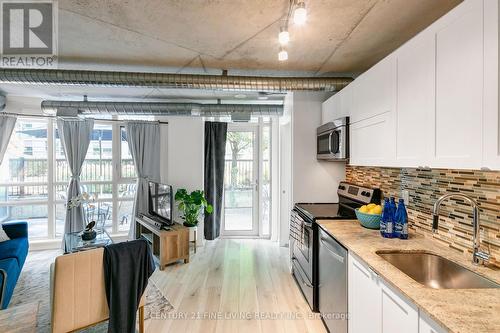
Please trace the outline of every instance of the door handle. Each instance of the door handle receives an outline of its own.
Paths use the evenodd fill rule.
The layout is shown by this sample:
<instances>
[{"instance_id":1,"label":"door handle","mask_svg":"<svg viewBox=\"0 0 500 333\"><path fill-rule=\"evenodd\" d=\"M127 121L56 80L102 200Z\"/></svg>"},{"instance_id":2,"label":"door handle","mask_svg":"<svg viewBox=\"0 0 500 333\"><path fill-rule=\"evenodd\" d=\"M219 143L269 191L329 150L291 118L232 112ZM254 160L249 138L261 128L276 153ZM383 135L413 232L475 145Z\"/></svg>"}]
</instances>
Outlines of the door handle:
<instances>
[{"instance_id":1,"label":"door handle","mask_svg":"<svg viewBox=\"0 0 500 333\"><path fill-rule=\"evenodd\" d=\"M337 254L335 250L329 247L327 243L325 241L327 240L323 237L321 237L320 240L323 245L330 253L335 259L343 264L345 260L345 258L338 254Z\"/></svg>"},{"instance_id":2,"label":"door handle","mask_svg":"<svg viewBox=\"0 0 500 333\"><path fill-rule=\"evenodd\" d=\"M334 131L330 132L328 139L329 152L330 154L334 153L332 151L332 144L331 146L333 132Z\"/></svg>"}]
</instances>

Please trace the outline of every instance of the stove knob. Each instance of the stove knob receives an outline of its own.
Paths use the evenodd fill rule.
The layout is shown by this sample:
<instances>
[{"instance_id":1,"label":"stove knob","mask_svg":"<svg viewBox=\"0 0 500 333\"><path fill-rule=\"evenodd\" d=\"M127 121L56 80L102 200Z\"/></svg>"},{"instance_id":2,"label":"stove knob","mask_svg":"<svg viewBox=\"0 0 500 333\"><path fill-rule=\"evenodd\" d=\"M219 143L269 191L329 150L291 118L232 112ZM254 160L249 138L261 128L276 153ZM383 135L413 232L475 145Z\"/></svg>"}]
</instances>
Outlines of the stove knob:
<instances>
[{"instance_id":1,"label":"stove knob","mask_svg":"<svg viewBox=\"0 0 500 333\"><path fill-rule=\"evenodd\" d=\"M345 190L345 186L343 185L339 185L338 189L339 188L341 190Z\"/></svg>"},{"instance_id":2,"label":"stove knob","mask_svg":"<svg viewBox=\"0 0 500 333\"><path fill-rule=\"evenodd\" d=\"M361 194L361 195L366 197L370 197L370 192L366 191L363 191Z\"/></svg>"}]
</instances>

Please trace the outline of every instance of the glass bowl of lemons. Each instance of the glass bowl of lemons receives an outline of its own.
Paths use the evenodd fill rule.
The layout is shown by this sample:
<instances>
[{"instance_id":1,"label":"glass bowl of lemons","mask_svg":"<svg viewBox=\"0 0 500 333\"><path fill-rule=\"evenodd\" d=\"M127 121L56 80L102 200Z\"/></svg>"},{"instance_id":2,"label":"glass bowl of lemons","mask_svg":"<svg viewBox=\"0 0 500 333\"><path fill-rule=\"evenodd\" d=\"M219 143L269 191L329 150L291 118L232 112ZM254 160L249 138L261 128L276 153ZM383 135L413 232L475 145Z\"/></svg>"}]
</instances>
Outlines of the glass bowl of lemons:
<instances>
[{"instance_id":1,"label":"glass bowl of lemons","mask_svg":"<svg viewBox=\"0 0 500 333\"><path fill-rule=\"evenodd\" d=\"M361 225L367 228L372 229L380 229L380 222L382 214L382 206L372 203L360 207L355 210L356 216Z\"/></svg>"}]
</instances>

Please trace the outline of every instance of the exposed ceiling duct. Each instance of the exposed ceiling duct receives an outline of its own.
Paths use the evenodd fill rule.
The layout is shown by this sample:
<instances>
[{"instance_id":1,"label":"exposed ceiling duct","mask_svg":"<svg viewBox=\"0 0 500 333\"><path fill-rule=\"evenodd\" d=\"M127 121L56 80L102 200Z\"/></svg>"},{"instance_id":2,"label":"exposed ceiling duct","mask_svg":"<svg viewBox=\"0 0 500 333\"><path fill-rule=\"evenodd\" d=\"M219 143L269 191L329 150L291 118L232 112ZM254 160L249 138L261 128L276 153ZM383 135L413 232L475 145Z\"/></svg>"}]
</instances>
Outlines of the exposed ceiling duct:
<instances>
[{"instance_id":1,"label":"exposed ceiling duct","mask_svg":"<svg viewBox=\"0 0 500 333\"><path fill-rule=\"evenodd\" d=\"M32 84L102 86L115 87L132 87L175 88L237 91L285 92L290 91L339 91L350 83L354 79L347 77L272 77L248 76L210 75L176 74L139 72L97 71L69 70L47 69L20 69L6 68L0 70L0 83Z\"/></svg>"},{"instance_id":2,"label":"exposed ceiling duct","mask_svg":"<svg viewBox=\"0 0 500 333\"><path fill-rule=\"evenodd\" d=\"M99 102L77 101L60 101L46 100L41 103L41 109L45 114L56 115L59 110L65 110L74 109L78 110L78 114L87 115L101 114L124 115L189 116L230 116L234 114L246 114L264 116L279 116L283 114L283 105L237 104L210 104L188 103L152 102Z\"/></svg>"}]
</instances>

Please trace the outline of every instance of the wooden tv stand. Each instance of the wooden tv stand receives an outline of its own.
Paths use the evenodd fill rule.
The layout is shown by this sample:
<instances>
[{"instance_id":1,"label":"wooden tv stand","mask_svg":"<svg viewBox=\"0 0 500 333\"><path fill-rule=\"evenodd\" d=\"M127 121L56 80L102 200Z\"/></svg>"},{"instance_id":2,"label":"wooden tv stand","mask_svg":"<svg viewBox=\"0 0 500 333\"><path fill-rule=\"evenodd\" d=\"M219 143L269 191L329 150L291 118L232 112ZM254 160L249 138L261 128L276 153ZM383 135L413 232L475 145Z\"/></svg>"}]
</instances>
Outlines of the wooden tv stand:
<instances>
[{"instance_id":1,"label":"wooden tv stand","mask_svg":"<svg viewBox=\"0 0 500 333\"><path fill-rule=\"evenodd\" d=\"M143 238L147 240L151 245L153 254L159 261L160 270L163 270L166 265L182 260L186 263L189 263L189 229L181 224L176 223L168 227L172 230L160 230L145 220L138 217L136 217L136 239Z\"/></svg>"}]
</instances>

